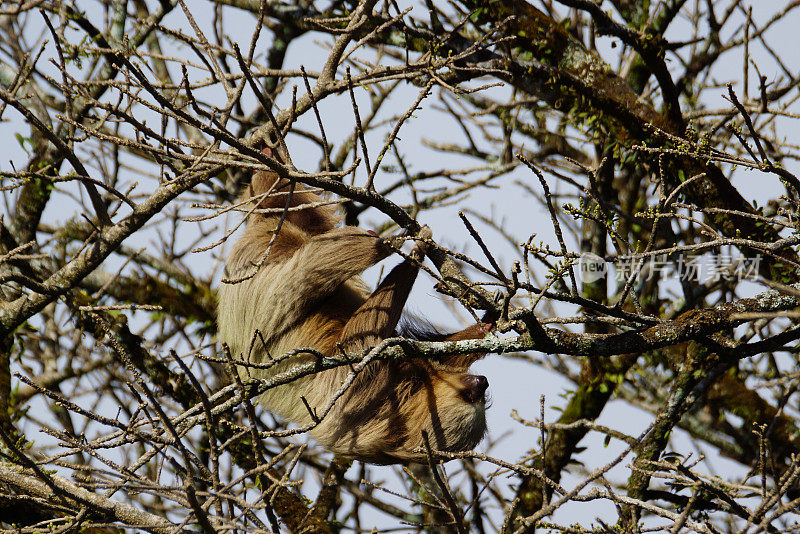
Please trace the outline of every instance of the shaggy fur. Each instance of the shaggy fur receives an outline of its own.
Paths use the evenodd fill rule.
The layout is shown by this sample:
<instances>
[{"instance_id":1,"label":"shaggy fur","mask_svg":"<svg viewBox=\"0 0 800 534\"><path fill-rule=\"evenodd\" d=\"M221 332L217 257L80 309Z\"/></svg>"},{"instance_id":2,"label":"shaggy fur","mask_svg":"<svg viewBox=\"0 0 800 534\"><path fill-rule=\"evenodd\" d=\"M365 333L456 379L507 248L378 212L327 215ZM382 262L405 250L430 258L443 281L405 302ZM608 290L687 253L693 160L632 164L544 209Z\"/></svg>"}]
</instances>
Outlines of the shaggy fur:
<instances>
[{"instance_id":1,"label":"shaggy fur","mask_svg":"<svg viewBox=\"0 0 800 534\"><path fill-rule=\"evenodd\" d=\"M393 269L370 296L359 276L365 269L390 255L392 249L373 233L354 227L335 227L339 220L331 207L318 205L297 210L293 208L322 202L324 198L299 185L292 186L272 173L257 173L242 200L252 199L258 209L248 217L245 234L235 243L226 263L229 278L248 278L237 283L223 283L219 291L219 338L228 344L234 356L260 363L294 349L309 347L329 356L341 348L347 352L362 351L394 335L418 268L408 259ZM421 460L422 432L427 431L432 447L450 452L472 449L485 434L485 378L465 373L468 367L481 355L461 355L438 363L418 359L402 362L373 362L367 366L327 416L310 433L327 448L344 456L379 463L390 463ZM346 366L315 374L265 392L259 400L274 413L304 426L314 421L301 398L313 409L322 410L350 371ZM311 361L310 355L297 355L264 371L242 366L240 373L247 376L266 377L285 371L298 362ZM432 336L428 339L467 339L484 337L489 325L478 324L450 336ZM289 208L276 235L283 208ZM257 330L265 340L253 343ZM414 254L423 257L419 245Z\"/></svg>"}]
</instances>

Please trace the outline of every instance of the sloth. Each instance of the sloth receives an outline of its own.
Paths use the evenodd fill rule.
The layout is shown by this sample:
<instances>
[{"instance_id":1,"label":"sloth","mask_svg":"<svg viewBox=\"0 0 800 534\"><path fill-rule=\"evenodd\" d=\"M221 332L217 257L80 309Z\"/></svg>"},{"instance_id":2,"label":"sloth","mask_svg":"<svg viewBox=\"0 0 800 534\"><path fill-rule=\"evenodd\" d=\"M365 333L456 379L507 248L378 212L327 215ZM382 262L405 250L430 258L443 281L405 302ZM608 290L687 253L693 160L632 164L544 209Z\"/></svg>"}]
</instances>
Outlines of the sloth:
<instances>
[{"instance_id":1,"label":"sloth","mask_svg":"<svg viewBox=\"0 0 800 534\"><path fill-rule=\"evenodd\" d=\"M390 337L409 335L421 340L448 341L483 338L492 326L487 319L451 335L424 328L398 329L403 309L425 253L425 239L432 235L424 226L410 255L388 273L371 295L360 277L362 271L393 254L398 238L381 239L373 232L350 226L340 226L336 210L315 191L267 172L256 173L239 201L248 203L246 228L226 258L226 280L219 289L218 320L219 340L227 344L233 356L254 365L237 365L243 378L268 378L286 372L299 363L314 362L316 356L303 348L328 356L363 352ZM320 421L315 412L325 410L352 370L347 366L325 370L268 390L257 399L269 410L287 420L311 428L310 435L329 450L345 458L383 464L425 461L424 435L433 449L454 452L472 449L486 434L486 377L468 373L468 367L483 354L462 354L435 360L416 358L399 361L378 360L367 363Z\"/></svg>"}]
</instances>

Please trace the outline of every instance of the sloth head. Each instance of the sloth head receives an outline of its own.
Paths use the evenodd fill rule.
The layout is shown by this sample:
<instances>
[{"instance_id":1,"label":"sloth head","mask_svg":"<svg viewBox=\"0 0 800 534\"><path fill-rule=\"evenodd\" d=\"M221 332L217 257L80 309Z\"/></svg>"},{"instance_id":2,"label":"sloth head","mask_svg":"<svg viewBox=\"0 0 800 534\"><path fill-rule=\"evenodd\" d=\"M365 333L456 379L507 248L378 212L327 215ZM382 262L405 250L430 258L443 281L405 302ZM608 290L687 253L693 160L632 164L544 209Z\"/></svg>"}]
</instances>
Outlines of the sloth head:
<instances>
[{"instance_id":1,"label":"sloth head","mask_svg":"<svg viewBox=\"0 0 800 534\"><path fill-rule=\"evenodd\" d=\"M453 371L441 368L430 373L431 388L423 393L429 411L426 423L426 431L431 447L442 451L455 452L470 450L482 439L486 431L486 391L488 387L488 381L485 376ZM410 442L418 441L420 436L408 435Z\"/></svg>"},{"instance_id":2,"label":"sloth head","mask_svg":"<svg viewBox=\"0 0 800 534\"><path fill-rule=\"evenodd\" d=\"M411 461L426 461L423 435L427 435L431 448L438 451L457 452L472 449L483 437L486 431L486 391L489 383L484 376L472 374L420 359L407 362L386 364L368 369L353 386L340 404L341 408L332 413L312 434L328 448L340 454L376 463L393 463Z\"/></svg>"}]
</instances>

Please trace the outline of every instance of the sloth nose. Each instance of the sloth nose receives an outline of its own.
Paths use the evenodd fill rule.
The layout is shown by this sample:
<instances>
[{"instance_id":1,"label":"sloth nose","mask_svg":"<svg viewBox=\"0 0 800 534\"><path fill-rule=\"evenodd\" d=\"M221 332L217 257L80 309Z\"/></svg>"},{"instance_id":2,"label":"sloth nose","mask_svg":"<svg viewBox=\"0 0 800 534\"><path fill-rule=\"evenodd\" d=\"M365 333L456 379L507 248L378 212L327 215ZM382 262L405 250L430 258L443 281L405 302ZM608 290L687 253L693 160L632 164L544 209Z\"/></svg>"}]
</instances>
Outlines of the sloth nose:
<instances>
[{"instance_id":1,"label":"sloth nose","mask_svg":"<svg viewBox=\"0 0 800 534\"><path fill-rule=\"evenodd\" d=\"M461 377L461 381L466 388L461 392L465 400L470 403L475 403L484 399L484 395L488 387L488 381L485 376L479 375L466 374Z\"/></svg>"}]
</instances>

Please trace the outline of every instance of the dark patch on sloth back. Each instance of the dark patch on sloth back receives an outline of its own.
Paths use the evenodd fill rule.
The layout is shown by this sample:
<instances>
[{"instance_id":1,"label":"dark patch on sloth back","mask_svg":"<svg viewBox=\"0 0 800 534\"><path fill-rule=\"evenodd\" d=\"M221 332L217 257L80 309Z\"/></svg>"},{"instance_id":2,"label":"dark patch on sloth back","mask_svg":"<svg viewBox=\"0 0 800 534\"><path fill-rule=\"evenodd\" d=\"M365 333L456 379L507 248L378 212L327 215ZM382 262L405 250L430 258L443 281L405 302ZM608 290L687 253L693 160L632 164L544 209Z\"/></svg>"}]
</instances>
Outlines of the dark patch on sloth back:
<instances>
[{"instance_id":1,"label":"dark patch on sloth back","mask_svg":"<svg viewBox=\"0 0 800 534\"><path fill-rule=\"evenodd\" d=\"M397 336L419 341L444 341L452 334L448 332L441 332L427 320L414 317L410 317L404 315L399 324L397 330Z\"/></svg>"}]
</instances>

